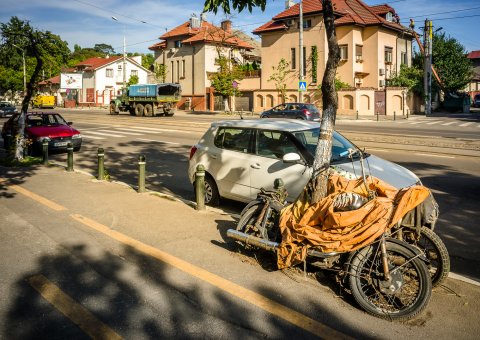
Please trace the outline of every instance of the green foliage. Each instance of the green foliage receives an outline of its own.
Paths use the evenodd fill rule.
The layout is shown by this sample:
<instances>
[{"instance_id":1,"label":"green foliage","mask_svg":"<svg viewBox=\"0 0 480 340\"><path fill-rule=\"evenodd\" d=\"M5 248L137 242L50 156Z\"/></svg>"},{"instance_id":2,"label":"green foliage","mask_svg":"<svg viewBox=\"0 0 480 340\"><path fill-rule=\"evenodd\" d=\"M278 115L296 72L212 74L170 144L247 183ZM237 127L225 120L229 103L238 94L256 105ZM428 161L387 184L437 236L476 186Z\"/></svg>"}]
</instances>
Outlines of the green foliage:
<instances>
[{"instance_id":1,"label":"green foliage","mask_svg":"<svg viewBox=\"0 0 480 340\"><path fill-rule=\"evenodd\" d=\"M274 82L276 89L282 98L283 102L285 102L286 95L287 91L286 80L288 75L292 72L290 69L290 63L283 58L278 63L277 67L272 66L273 72L268 80Z\"/></svg>"},{"instance_id":2,"label":"green foliage","mask_svg":"<svg viewBox=\"0 0 480 340\"><path fill-rule=\"evenodd\" d=\"M349 84L345 82L343 82L340 80L341 79L335 78L335 87L336 91L343 89L351 88L352 86Z\"/></svg>"},{"instance_id":3,"label":"green foliage","mask_svg":"<svg viewBox=\"0 0 480 340\"><path fill-rule=\"evenodd\" d=\"M432 62L438 73L440 78L442 81L447 92L455 92L464 89L467 84L471 81L473 74L473 67L470 60L467 57L467 53L464 47L455 39L450 37L446 37L445 33L434 34L433 39L433 47Z\"/></svg>"},{"instance_id":4,"label":"green foliage","mask_svg":"<svg viewBox=\"0 0 480 340\"><path fill-rule=\"evenodd\" d=\"M167 73L168 73L166 65L164 64L155 63L154 66L154 75L157 82L165 83L166 81Z\"/></svg>"},{"instance_id":5,"label":"green foliage","mask_svg":"<svg viewBox=\"0 0 480 340\"><path fill-rule=\"evenodd\" d=\"M93 49L98 52L102 53L104 55L114 55L115 53L115 51L111 45L106 44L102 43L103 44L95 44Z\"/></svg>"},{"instance_id":6,"label":"green foliage","mask_svg":"<svg viewBox=\"0 0 480 340\"><path fill-rule=\"evenodd\" d=\"M252 12L253 7L259 7L263 11L265 10L266 0L231 0L233 9L239 12L243 11L246 8L248 8L249 12ZM204 12L214 12L216 15L218 8L222 8L222 9L226 14L230 14L230 0L205 0L204 7Z\"/></svg>"},{"instance_id":7,"label":"green foliage","mask_svg":"<svg viewBox=\"0 0 480 340\"><path fill-rule=\"evenodd\" d=\"M130 75L129 81L128 79L127 86L128 86L132 85L137 84L139 83L139 79L138 75L132 75L131 77Z\"/></svg>"},{"instance_id":8,"label":"green foliage","mask_svg":"<svg viewBox=\"0 0 480 340\"><path fill-rule=\"evenodd\" d=\"M210 76L211 85L215 88L215 91L221 94L225 97L232 96L239 96L240 92L235 84L239 80L243 79L243 73L239 66L235 65L228 58L221 56L216 60L219 65L219 71L211 75Z\"/></svg>"},{"instance_id":9,"label":"green foliage","mask_svg":"<svg viewBox=\"0 0 480 340\"><path fill-rule=\"evenodd\" d=\"M153 67L154 61L154 57L152 53L148 53L146 54L142 54L142 66L147 69L151 70L152 65Z\"/></svg>"},{"instance_id":10,"label":"green foliage","mask_svg":"<svg viewBox=\"0 0 480 340\"><path fill-rule=\"evenodd\" d=\"M392 77L388 80L388 86L404 87L408 88L408 91L419 95L423 96L423 70L416 67L409 67L405 64L401 64L400 72Z\"/></svg>"},{"instance_id":11,"label":"green foliage","mask_svg":"<svg viewBox=\"0 0 480 340\"><path fill-rule=\"evenodd\" d=\"M314 44L311 48L311 55L312 73L312 83L317 83L318 79L317 77L318 65L318 55L317 46L315 45Z\"/></svg>"},{"instance_id":12,"label":"green foliage","mask_svg":"<svg viewBox=\"0 0 480 340\"><path fill-rule=\"evenodd\" d=\"M70 54L69 61L68 59L67 66L69 67L73 67L79 63L87 59L95 57L105 57L105 53L98 51L93 48L81 48L80 46L76 45L75 44L74 52Z\"/></svg>"}]
</instances>

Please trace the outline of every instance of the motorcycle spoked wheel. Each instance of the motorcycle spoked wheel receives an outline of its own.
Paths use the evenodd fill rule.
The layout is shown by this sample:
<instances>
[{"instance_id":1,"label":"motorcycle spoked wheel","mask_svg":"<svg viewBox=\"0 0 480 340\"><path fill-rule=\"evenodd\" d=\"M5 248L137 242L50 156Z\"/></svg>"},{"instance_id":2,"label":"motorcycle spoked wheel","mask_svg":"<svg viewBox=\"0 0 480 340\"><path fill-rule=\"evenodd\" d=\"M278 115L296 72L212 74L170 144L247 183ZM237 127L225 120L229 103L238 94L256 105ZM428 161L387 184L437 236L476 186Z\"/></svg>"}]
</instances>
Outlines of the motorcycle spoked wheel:
<instances>
[{"instance_id":1,"label":"motorcycle spoked wheel","mask_svg":"<svg viewBox=\"0 0 480 340\"><path fill-rule=\"evenodd\" d=\"M379 318L394 320L408 320L425 310L431 296L432 284L426 264L409 249L401 245L386 241L388 264L392 278L389 283L384 280L382 261L379 246L371 245L364 248L355 253L351 259L349 273L349 281L352 294L357 303L368 313Z\"/></svg>"},{"instance_id":2,"label":"motorcycle spoked wheel","mask_svg":"<svg viewBox=\"0 0 480 340\"><path fill-rule=\"evenodd\" d=\"M276 212L272 209L268 209L263 219L267 218L266 227L266 232L264 233L255 226L258 218L262 211L264 204L258 204L252 206L244 212L237 224L236 230L247 234L266 239L279 242L281 239L280 230L276 224L277 220L275 217Z\"/></svg>"},{"instance_id":3,"label":"motorcycle spoked wheel","mask_svg":"<svg viewBox=\"0 0 480 340\"><path fill-rule=\"evenodd\" d=\"M416 233L407 229L403 229L404 240L420 249L425 255L430 262L427 266L431 276L433 288L444 282L450 271L450 260L447 248L439 236L429 228L422 226L420 237L417 237Z\"/></svg>"}]
</instances>

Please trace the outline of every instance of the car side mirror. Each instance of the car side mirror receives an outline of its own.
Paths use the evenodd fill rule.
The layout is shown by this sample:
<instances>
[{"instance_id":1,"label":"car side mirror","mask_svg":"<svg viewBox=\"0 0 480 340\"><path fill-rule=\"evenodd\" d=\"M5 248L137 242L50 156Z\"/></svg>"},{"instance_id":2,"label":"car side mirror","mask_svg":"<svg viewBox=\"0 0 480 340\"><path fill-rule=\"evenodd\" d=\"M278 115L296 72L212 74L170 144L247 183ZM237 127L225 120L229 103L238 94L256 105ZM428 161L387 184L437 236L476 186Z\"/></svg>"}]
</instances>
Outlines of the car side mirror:
<instances>
[{"instance_id":1,"label":"car side mirror","mask_svg":"<svg viewBox=\"0 0 480 340\"><path fill-rule=\"evenodd\" d=\"M302 163L300 155L297 153L288 153L284 155L282 159L284 163Z\"/></svg>"}]
</instances>

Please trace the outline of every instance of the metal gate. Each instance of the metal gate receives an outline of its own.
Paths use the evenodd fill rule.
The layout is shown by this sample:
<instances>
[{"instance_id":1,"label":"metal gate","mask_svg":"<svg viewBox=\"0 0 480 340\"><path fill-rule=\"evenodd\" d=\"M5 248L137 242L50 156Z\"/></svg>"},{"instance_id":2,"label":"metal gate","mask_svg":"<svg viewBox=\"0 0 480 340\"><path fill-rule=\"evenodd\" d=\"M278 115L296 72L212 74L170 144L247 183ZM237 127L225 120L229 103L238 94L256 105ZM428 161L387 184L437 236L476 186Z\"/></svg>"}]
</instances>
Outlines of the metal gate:
<instances>
[{"instance_id":1,"label":"metal gate","mask_svg":"<svg viewBox=\"0 0 480 340\"><path fill-rule=\"evenodd\" d=\"M246 96L241 96L243 97L235 97L235 110L238 111L250 111L251 109L250 102L250 98Z\"/></svg>"},{"instance_id":2,"label":"metal gate","mask_svg":"<svg viewBox=\"0 0 480 340\"><path fill-rule=\"evenodd\" d=\"M225 107L223 99L223 96L220 94L215 94L214 97L214 111L225 111Z\"/></svg>"},{"instance_id":3,"label":"metal gate","mask_svg":"<svg viewBox=\"0 0 480 340\"><path fill-rule=\"evenodd\" d=\"M386 98L385 91L375 91L375 115L386 115Z\"/></svg>"}]
</instances>

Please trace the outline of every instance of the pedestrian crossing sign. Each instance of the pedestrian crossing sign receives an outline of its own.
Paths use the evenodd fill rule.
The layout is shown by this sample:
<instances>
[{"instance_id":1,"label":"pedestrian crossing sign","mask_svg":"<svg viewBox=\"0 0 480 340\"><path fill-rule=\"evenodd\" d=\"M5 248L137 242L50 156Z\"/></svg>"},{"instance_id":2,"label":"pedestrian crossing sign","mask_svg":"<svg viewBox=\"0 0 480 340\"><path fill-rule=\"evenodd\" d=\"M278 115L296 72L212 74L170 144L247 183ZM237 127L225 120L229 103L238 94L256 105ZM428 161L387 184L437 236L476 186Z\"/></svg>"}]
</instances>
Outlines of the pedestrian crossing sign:
<instances>
[{"instance_id":1,"label":"pedestrian crossing sign","mask_svg":"<svg viewBox=\"0 0 480 340\"><path fill-rule=\"evenodd\" d=\"M303 92L307 90L307 82L305 81L299 81L299 91L302 91Z\"/></svg>"}]
</instances>

